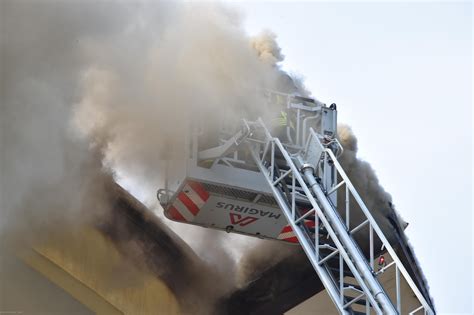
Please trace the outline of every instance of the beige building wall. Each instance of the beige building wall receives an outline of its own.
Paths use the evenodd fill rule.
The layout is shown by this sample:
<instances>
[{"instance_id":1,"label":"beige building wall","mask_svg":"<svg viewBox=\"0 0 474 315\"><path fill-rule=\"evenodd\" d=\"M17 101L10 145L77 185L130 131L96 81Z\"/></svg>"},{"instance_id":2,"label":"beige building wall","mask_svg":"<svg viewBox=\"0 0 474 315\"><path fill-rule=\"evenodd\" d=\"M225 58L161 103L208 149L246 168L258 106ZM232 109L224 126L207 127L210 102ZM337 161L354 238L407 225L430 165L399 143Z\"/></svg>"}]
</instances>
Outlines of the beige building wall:
<instances>
[{"instance_id":1,"label":"beige building wall","mask_svg":"<svg viewBox=\"0 0 474 315\"><path fill-rule=\"evenodd\" d=\"M17 254L26 265L15 275L11 275L8 281L15 283L20 274L31 273L30 278L37 278L36 282L28 279L22 286L25 299L18 298L18 294L22 292L21 288L15 292L15 297L9 296L7 287L2 285L3 302L0 300L0 311L7 307L6 311L20 311L24 314L79 314L167 314L171 315L180 314L179 307L174 295L160 279L149 273L144 268L131 263L118 252L113 243L96 230L92 228L85 227L77 233L61 233L48 240L46 244ZM41 302L35 301L35 293L39 291L46 296L46 301ZM54 304L62 306L55 309ZM35 307L30 306L36 303Z\"/></svg>"}]
</instances>

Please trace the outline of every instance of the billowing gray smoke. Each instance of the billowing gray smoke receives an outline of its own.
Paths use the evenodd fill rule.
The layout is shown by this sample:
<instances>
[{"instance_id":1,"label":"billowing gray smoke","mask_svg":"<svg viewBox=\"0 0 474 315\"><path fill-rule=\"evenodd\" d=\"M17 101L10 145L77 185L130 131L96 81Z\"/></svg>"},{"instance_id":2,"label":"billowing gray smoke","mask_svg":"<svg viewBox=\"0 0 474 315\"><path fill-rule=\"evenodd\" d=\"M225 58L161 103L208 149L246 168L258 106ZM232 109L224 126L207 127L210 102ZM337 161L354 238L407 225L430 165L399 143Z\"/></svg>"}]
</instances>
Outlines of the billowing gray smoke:
<instances>
[{"instance_id":1,"label":"billowing gray smoke","mask_svg":"<svg viewBox=\"0 0 474 315\"><path fill-rule=\"evenodd\" d=\"M98 219L104 219L110 205L105 192L111 176L126 174L128 179L140 183L138 192L152 197L161 180L160 161L164 154L179 154L179 139L190 120L190 112L198 110L205 114L220 112L224 115L234 115L240 111L258 110L259 99L247 90L257 86L276 87L280 73L274 64L282 57L272 60L268 57L278 49L270 32L252 40L242 32L238 15L226 7L215 5L195 6L176 3L105 3L1 1L1 116L2 126L1 151L1 223L2 250L27 246L45 241L61 228L67 230ZM218 270L234 268L235 261L222 246L222 234L190 229L188 234L182 233L205 259L216 266ZM220 118L210 116L209 124Z\"/></svg>"},{"instance_id":2,"label":"billowing gray smoke","mask_svg":"<svg viewBox=\"0 0 474 315\"><path fill-rule=\"evenodd\" d=\"M293 81L275 66L283 57L272 33L266 32L251 39L243 32L239 17L225 6L209 5L195 5L177 6L167 24L154 28L149 16L140 15L141 23L132 23L121 37L117 38L84 41L82 47L87 57L96 62L90 62L81 74L81 98L74 106L73 125L80 134L93 142L104 144L105 164L126 178L126 182L134 181L130 187L142 195L154 198L154 192L160 185L163 177L161 160L173 154L177 159L182 153L184 134L197 113L206 117L206 124L211 128L221 120L233 117L241 117L243 112L264 115L268 110L262 107L264 103L256 92L255 87L292 91L296 89ZM205 259L215 264L217 269L230 275L235 263L234 257L252 242L241 237L169 223ZM223 245L231 239L237 246L230 247Z\"/></svg>"},{"instance_id":3,"label":"billowing gray smoke","mask_svg":"<svg viewBox=\"0 0 474 315\"><path fill-rule=\"evenodd\" d=\"M173 154L179 155L182 144L179 140L197 112L207 116L210 127L221 118L240 116L242 112L265 115L268 111L254 91L255 87L307 94L301 83L282 72L277 64L284 59L272 33L266 32L252 39L243 32L240 15L226 5L167 2L143 2L0 1L0 68L1 168L0 236L15 240L38 239L39 234L47 238L49 228L95 219L110 206L102 193L111 176L115 176L145 200L154 200L154 191L162 184L161 160ZM237 253L256 246L258 240L252 241L212 231L172 226L201 256L223 273L236 268ZM343 161L367 196L373 197L368 206L388 205L390 198L379 185L369 164L358 161L351 132L342 128L340 137L347 150ZM253 251L259 253L245 258L242 283L259 266L267 266L271 252ZM233 252L223 245L230 237L237 243Z\"/></svg>"},{"instance_id":4,"label":"billowing gray smoke","mask_svg":"<svg viewBox=\"0 0 474 315\"><path fill-rule=\"evenodd\" d=\"M366 205L368 209L372 210L374 215L379 216L387 216L390 214L394 214L401 227L405 228L407 224L398 214L394 209L392 198L383 188L380 184L374 170L367 161L360 160L357 156L358 147L357 144L357 139L349 126L342 124L338 125L338 136L340 141L344 148L344 152L340 159L340 162L361 196L363 196Z\"/></svg>"},{"instance_id":5,"label":"billowing gray smoke","mask_svg":"<svg viewBox=\"0 0 474 315\"><path fill-rule=\"evenodd\" d=\"M95 209L101 208L103 187L109 172L103 172L101 151L91 148L87 141L80 140L72 135L70 125L71 105L77 97L78 75L82 69L84 60L78 49L79 38L93 32L101 36L109 36L110 28L116 21L109 18L105 7L84 7L74 4L55 3L54 7L48 4L25 1L1 1L1 32L0 36L1 74L0 114L2 131L1 144L1 211L0 230L3 240L6 232L20 227L24 231L35 227L55 225L64 220L95 217L87 211L93 203ZM30 237L36 239L42 234L28 233L20 235L22 239ZM97 197L84 200L84 194ZM89 16L89 21L83 20L82 16Z\"/></svg>"}]
</instances>

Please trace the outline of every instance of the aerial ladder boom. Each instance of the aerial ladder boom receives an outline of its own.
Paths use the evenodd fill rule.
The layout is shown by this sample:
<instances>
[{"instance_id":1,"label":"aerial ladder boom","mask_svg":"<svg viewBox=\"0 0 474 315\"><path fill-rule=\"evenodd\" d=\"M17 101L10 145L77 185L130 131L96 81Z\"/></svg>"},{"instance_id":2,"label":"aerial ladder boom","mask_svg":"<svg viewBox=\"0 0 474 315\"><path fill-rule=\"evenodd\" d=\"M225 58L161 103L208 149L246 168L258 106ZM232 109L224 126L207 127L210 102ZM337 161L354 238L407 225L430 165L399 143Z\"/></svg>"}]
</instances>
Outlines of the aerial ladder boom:
<instances>
[{"instance_id":1,"label":"aerial ladder boom","mask_svg":"<svg viewBox=\"0 0 474 315\"><path fill-rule=\"evenodd\" d=\"M327 107L323 104L301 97L286 95L287 119L292 119L276 137L272 135L272 128L260 118L255 121L243 120L241 127L234 135L225 139L216 147L199 150L199 138L191 136L187 146L190 151L184 180L178 180L177 187L159 190L158 198L165 209L165 215L172 220L249 235L300 244L340 314L390 314L415 313L422 311L426 314L434 314L433 309L412 279L382 230L366 206L337 159L343 150L336 137L336 106ZM420 304L414 309L407 309L401 298L401 281L402 277ZM395 271L395 292L389 292L379 279L380 275L389 270ZM390 259L376 267L375 260L376 244L382 245ZM362 238L354 236L368 230L368 236ZM343 204L338 206L338 192L342 196ZM210 160L212 164L203 163Z\"/></svg>"}]
</instances>

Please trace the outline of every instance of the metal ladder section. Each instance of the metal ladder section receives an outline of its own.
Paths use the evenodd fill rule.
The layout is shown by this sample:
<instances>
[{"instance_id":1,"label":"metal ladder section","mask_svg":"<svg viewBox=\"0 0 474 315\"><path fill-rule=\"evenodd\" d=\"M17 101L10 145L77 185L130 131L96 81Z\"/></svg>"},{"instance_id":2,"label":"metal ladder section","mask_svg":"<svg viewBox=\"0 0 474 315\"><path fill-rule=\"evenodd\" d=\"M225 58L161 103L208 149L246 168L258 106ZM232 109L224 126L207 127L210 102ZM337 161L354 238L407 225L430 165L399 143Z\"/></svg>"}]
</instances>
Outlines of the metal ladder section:
<instances>
[{"instance_id":1,"label":"metal ladder section","mask_svg":"<svg viewBox=\"0 0 474 315\"><path fill-rule=\"evenodd\" d=\"M421 305L408 313L434 314L433 310L419 290L386 238L345 173L327 142L323 145L324 139L310 128L305 147L299 149L283 143L277 138L272 136L261 119L255 122L244 122L253 131L246 141L253 158L261 172L265 177L273 193L275 199L285 216L338 311L342 314L370 314L372 310L377 314L402 314L402 303L400 291L400 274L402 275ZM391 262L376 271L374 267L374 233L380 240L390 256ZM396 280L395 297L393 302L377 277L391 268L395 268ZM369 259L367 259L352 236L367 225L369 229ZM345 223L331 200L332 193L345 188ZM350 201L354 200L362 211L365 221L355 227L350 228ZM342 180L331 187L324 187L324 179L329 171ZM309 205L310 210L302 210L301 201Z\"/></svg>"}]
</instances>

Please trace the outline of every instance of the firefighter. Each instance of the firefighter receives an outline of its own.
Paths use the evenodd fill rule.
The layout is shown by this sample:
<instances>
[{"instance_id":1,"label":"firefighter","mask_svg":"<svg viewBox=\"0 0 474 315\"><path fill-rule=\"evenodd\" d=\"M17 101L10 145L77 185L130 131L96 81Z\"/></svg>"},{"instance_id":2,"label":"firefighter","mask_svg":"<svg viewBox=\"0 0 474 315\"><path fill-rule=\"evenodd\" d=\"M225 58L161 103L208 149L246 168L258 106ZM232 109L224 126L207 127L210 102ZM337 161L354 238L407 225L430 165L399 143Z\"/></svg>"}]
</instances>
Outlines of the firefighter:
<instances>
[{"instance_id":1,"label":"firefighter","mask_svg":"<svg viewBox=\"0 0 474 315\"><path fill-rule=\"evenodd\" d=\"M289 116L287 109L287 97L277 94L275 98L275 103L280 109L278 116L272 120L273 134L274 132L275 136L281 139L287 139L288 142L293 143L292 135L295 130L294 124L291 118L291 113Z\"/></svg>"}]
</instances>

